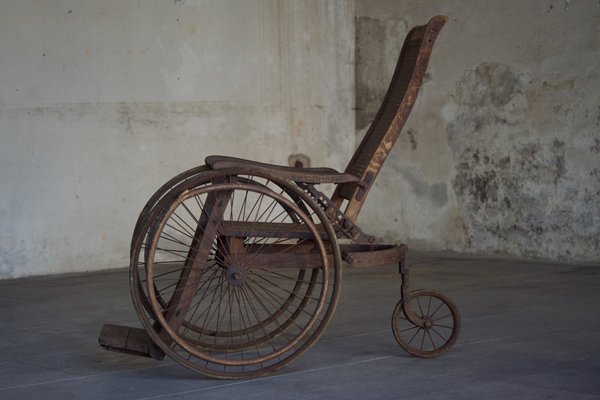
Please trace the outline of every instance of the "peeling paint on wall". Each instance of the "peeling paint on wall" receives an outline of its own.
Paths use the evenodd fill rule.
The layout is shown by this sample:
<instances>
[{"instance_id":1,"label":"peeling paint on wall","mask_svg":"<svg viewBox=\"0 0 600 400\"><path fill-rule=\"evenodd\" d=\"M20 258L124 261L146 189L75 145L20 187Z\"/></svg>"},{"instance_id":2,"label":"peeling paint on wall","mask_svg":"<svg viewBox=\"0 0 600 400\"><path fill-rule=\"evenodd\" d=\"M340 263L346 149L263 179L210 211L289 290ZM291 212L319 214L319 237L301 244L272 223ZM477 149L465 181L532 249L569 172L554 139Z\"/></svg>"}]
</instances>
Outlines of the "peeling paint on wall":
<instances>
[{"instance_id":1,"label":"peeling paint on wall","mask_svg":"<svg viewBox=\"0 0 600 400\"><path fill-rule=\"evenodd\" d=\"M472 251L494 252L561 259L594 257L593 250L599 248L600 220L597 215L600 186L585 178L594 172L587 164L588 171L581 171L581 165L568 157L573 155L578 142L588 140L595 144L594 132L561 132L558 126L554 125L552 131L539 131L531 126L534 121L527 120L536 104L530 104L531 99L547 96L548 91L569 90L574 86L572 81L539 84L509 66L496 63L483 63L466 73L456 87L455 100L458 105L458 114L447 126L448 141L454 153L456 170L453 186L468 235L468 246ZM593 144L588 151L593 152Z\"/></svg>"},{"instance_id":2,"label":"peeling paint on wall","mask_svg":"<svg viewBox=\"0 0 600 400\"><path fill-rule=\"evenodd\" d=\"M486 2L451 0L443 2L416 0L356 0L356 53L357 137L362 137L384 94L407 28L423 23L437 13L448 14L449 19L433 50L426 78L407 124L380 175L361 216L368 229L385 231L387 237L421 249L451 250L481 254L499 253L536 258L593 261L600 262L600 107L598 61L600 57L599 2L537 1L506 0L500 4ZM441 194L445 184L447 203L432 201L434 192Z\"/></svg>"}]
</instances>

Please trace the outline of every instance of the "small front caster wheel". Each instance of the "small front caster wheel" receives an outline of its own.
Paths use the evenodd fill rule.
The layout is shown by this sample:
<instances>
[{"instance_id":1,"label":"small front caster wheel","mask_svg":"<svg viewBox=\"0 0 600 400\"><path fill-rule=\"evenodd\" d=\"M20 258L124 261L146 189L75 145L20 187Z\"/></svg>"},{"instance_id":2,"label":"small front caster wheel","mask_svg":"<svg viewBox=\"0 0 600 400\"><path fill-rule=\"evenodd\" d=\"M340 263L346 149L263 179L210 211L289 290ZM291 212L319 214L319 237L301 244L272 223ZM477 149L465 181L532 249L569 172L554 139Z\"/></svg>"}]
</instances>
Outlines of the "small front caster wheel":
<instances>
[{"instance_id":1,"label":"small front caster wheel","mask_svg":"<svg viewBox=\"0 0 600 400\"><path fill-rule=\"evenodd\" d=\"M397 304L392 315L392 329L396 340L401 347L409 353L418 357L429 358L438 356L450 349L455 343L460 333L461 323L459 311L455 304L445 295L435 290L418 290L411 293L408 305L418 317L424 321L423 327L416 325L408 319L405 313L402 299Z\"/></svg>"}]
</instances>

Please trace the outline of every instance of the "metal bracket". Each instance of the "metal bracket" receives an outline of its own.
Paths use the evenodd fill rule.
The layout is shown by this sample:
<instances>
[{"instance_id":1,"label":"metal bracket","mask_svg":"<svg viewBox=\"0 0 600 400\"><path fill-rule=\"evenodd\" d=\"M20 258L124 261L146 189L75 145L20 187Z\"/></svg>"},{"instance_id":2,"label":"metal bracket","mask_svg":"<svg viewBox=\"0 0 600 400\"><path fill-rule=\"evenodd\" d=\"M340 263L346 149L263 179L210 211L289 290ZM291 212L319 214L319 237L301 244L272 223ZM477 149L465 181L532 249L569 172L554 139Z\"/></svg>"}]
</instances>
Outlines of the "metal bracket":
<instances>
[{"instance_id":1,"label":"metal bracket","mask_svg":"<svg viewBox=\"0 0 600 400\"><path fill-rule=\"evenodd\" d=\"M320 207L324 209L327 216L331 223L335 225L342 234L356 243L366 243L373 244L376 239L375 237L364 233L360 228L349 219L345 217L344 213L333 203L330 200L326 195L315 188L314 185L308 184L301 182L297 182L298 186L304 190L318 203Z\"/></svg>"},{"instance_id":2,"label":"metal bracket","mask_svg":"<svg viewBox=\"0 0 600 400\"><path fill-rule=\"evenodd\" d=\"M357 201L362 201L364 198L368 188L372 182L374 177L374 173L370 172L368 172L364 179L361 183L360 187L361 187L357 192L355 197Z\"/></svg>"}]
</instances>

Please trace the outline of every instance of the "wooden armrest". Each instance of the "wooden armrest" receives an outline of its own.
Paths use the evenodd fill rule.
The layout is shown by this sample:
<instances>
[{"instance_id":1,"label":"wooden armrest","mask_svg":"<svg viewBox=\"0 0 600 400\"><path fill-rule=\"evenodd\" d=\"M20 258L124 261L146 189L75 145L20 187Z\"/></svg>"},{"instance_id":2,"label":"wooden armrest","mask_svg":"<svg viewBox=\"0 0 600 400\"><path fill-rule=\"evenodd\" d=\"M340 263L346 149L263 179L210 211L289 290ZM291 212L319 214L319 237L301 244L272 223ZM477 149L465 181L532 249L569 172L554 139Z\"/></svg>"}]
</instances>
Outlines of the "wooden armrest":
<instances>
[{"instance_id":1,"label":"wooden armrest","mask_svg":"<svg viewBox=\"0 0 600 400\"><path fill-rule=\"evenodd\" d=\"M338 172L334 169L325 167L309 168L300 168L276 165L226 156L213 155L206 157L205 162L213 169L221 169L238 167L267 173L280 178L297 182L301 182L313 184L328 183L341 183L358 182L359 179L353 175Z\"/></svg>"}]
</instances>

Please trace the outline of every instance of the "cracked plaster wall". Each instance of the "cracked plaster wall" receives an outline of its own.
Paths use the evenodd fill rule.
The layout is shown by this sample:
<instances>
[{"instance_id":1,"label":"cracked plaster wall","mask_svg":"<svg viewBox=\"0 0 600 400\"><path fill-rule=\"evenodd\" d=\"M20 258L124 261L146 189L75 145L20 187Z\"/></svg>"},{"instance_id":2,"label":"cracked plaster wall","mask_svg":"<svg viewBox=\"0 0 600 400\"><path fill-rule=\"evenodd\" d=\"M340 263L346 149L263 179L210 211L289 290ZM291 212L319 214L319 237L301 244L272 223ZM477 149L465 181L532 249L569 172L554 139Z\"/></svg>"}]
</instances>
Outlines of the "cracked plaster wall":
<instances>
[{"instance_id":1,"label":"cracked plaster wall","mask_svg":"<svg viewBox=\"0 0 600 400\"><path fill-rule=\"evenodd\" d=\"M286 165L289 154L309 153L313 165L326 164L342 169L354 143L339 135L324 136L324 132L353 132L354 8L352 1L302 1L252 0L248 1L152 0L17 1L3 1L0 11L0 245L0 278L121 267L128 265L128 249L135 220L148 198L162 183L179 172L202 163L208 154L226 154Z\"/></svg>"},{"instance_id":2,"label":"cracked plaster wall","mask_svg":"<svg viewBox=\"0 0 600 400\"><path fill-rule=\"evenodd\" d=\"M384 92L406 29L440 13L451 17L436 45L424 86L406 128L381 173L360 217L361 225L378 235L408 243L414 247L573 260L598 261L600 166L600 117L598 60L600 56L600 3L596 1L431 1L351 0L301 2L268 0L230 1L30 1L8 0L0 11L0 204L0 278L126 266L131 231L142 205L160 184L178 172L201 163L207 154L221 153L285 164L290 154L309 154L313 166L327 165L343 169L357 142L348 133L361 137Z\"/></svg>"},{"instance_id":3,"label":"cracked plaster wall","mask_svg":"<svg viewBox=\"0 0 600 400\"><path fill-rule=\"evenodd\" d=\"M450 17L437 42L420 96L404 131L386 164L360 220L374 231L383 228L389 239L405 241L417 248L463 251L482 254L503 254L546 259L600 261L600 78L600 1L594 1L476 1L360 1L356 2L357 136L362 136L383 95L407 27L423 23L432 15L444 14Z\"/></svg>"}]
</instances>

